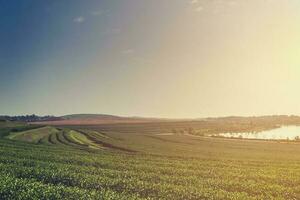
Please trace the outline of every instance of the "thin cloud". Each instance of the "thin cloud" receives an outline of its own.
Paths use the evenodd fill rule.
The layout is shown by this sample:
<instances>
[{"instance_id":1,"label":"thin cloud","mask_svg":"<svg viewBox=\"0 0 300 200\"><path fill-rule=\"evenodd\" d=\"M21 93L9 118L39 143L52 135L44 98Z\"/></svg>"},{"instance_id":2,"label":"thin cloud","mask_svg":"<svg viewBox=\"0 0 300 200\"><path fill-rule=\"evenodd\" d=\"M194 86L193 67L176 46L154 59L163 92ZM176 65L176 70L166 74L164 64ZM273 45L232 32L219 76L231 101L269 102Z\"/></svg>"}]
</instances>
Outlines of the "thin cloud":
<instances>
[{"instance_id":1,"label":"thin cloud","mask_svg":"<svg viewBox=\"0 0 300 200\"><path fill-rule=\"evenodd\" d=\"M80 16L75 18L72 20L76 23L83 23L85 20L86 19L82 16Z\"/></svg>"},{"instance_id":2,"label":"thin cloud","mask_svg":"<svg viewBox=\"0 0 300 200\"><path fill-rule=\"evenodd\" d=\"M202 6L198 6L195 10L197 12L201 12L204 8Z\"/></svg>"},{"instance_id":3,"label":"thin cloud","mask_svg":"<svg viewBox=\"0 0 300 200\"><path fill-rule=\"evenodd\" d=\"M130 54L134 53L134 49L126 49L121 52L124 54Z\"/></svg>"},{"instance_id":4,"label":"thin cloud","mask_svg":"<svg viewBox=\"0 0 300 200\"><path fill-rule=\"evenodd\" d=\"M96 16L101 15L105 12L101 11L93 11L92 10L91 15Z\"/></svg>"},{"instance_id":5,"label":"thin cloud","mask_svg":"<svg viewBox=\"0 0 300 200\"><path fill-rule=\"evenodd\" d=\"M107 35L113 35L118 34L122 31L121 30L120 28L107 28L103 33Z\"/></svg>"},{"instance_id":6,"label":"thin cloud","mask_svg":"<svg viewBox=\"0 0 300 200\"><path fill-rule=\"evenodd\" d=\"M239 3L235 1L230 1L229 0L228 5L233 6L235 6Z\"/></svg>"},{"instance_id":7,"label":"thin cloud","mask_svg":"<svg viewBox=\"0 0 300 200\"><path fill-rule=\"evenodd\" d=\"M190 3L191 4L196 4L200 1L198 0L191 0Z\"/></svg>"}]
</instances>

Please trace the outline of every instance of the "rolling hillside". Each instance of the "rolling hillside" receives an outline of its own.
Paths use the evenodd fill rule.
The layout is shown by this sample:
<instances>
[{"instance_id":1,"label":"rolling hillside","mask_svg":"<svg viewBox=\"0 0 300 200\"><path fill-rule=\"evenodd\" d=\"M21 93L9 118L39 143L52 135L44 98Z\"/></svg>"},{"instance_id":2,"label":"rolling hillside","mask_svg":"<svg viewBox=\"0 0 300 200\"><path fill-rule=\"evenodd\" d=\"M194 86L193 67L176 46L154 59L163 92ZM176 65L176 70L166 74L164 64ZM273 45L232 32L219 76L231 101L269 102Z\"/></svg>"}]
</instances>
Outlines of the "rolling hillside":
<instances>
[{"instance_id":1,"label":"rolling hillside","mask_svg":"<svg viewBox=\"0 0 300 200\"><path fill-rule=\"evenodd\" d=\"M300 148L299 143L288 142L288 143L215 138L177 134L166 134L165 129L156 124L111 124L87 126L41 126L22 124L16 124L9 122L9 128L3 122L0 131L0 199L26 199L30 200L41 199L84 199L88 200L105 199L115 200L124 199L146 200L164 199L185 200L203 199L212 200L216 199L231 200L299 199L300 168Z\"/></svg>"},{"instance_id":2,"label":"rolling hillside","mask_svg":"<svg viewBox=\"0 0 300 200\"><path fill-rule=\"evenodd\" d=\"M42 121L34 122L34 124L39 124L60 125L81 125L85 124L88 125L105 124L126 123L144 123L151 122L170 121L174 121L176 120L165 119L153 118L133 117L124 117L112 115L100 114L74 114L72 115L68 115L62 116L58 118L60 120L56 120Z\"/></svg>"}]
</instances>

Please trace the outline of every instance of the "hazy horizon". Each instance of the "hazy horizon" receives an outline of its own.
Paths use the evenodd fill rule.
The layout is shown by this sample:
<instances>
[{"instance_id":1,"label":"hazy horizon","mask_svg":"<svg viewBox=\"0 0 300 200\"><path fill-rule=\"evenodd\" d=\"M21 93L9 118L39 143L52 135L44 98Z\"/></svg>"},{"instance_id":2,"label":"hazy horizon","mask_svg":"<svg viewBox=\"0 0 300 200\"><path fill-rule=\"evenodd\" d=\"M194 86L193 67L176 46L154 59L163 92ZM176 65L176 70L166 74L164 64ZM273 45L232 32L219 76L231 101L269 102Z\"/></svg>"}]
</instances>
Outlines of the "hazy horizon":
<instances>
[{"instance_id":1,"label":"hazy horizon","mask_svg":"<svg viewBox=\"0 0 300 200\"><path fill-rule=\"evenodd\" d=\"M261 117L280 116L286 116L293 117L291 116L300 117L300 115L287 114L285 115L283 114L271 115L226 115L212 116L192 117L168 117L148 116L128 115L123 115L104 113L69 113L61 115L57 115L45 114L40 115L35 113L31 113L15 114L11 115L7 114L1 114L0 112L0 116L8 116L12 117L17 116L26 116L35 115L41 117L49 116L58 117L63 117L73 115L103 115L128 118L147 118L152 119L150 118L157 119L176 120L199 120L209 118L220 118L235 117L239 117L243 118L243 117L247 118L256 117Z\"/></svg>"},{"instance_id":2,"label":"hazy horizon","mask_svg":"<svg viewBox=\"0 0 300 200\"><path fill-rule=\"evenodd\" d=\"M1 96L0 115L15 115L30 114L59 116L76 113L106 113L112 115L169 118L194 118L228 116L291 115L300 115L300 95L296 92L300 83L300 60L298 54L300 50L300 1L292 0L255 0L251 1L241 0L168 0L158 1L136 0L113 1L109 0L71 1L48 0L44 1L31 0L18 2L0 0L0 21L3 31L0 32L0 92Z\"/></svg>"}]
</instances>

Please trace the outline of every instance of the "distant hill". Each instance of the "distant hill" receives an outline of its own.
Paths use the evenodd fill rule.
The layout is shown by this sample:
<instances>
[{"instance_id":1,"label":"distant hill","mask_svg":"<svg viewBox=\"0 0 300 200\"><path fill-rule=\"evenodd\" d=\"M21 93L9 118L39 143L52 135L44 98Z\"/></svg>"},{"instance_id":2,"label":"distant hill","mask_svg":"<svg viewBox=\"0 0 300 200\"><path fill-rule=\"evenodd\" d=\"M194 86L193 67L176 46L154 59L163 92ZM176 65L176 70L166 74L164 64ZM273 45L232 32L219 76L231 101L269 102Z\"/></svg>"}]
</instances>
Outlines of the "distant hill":
<instances>
[{"instance_id":1,"label":"distant hill","mask_svg":"<svg viewBox=\"0 0 300 200\"><path fill-rule=\"evenodd\" d=\"M125 117L116 116L114 115L100 114L70 114L72 115L67 115L59 117L65 120L73 120L77 119L79 120L96 119L121 119Z\"/></svg>"},{"instance_id":2,"label":"distant hill","mask_svg":"<svg viewBox=\"0 0 300 200\"><path fill-rule=\"evenodd\" d=\"M167 121L171 121L168 119L153 118L133 117L123 117L114 115L100 114L70 114L72 115L67 115L59 117L58 120L54 120L38 121L34 122L36 124L40 124L61 125L89 125L104 124L125 123L141 123L154 122Z\"/></svg>"},{"instance_id":3,"label":"distant hill","mask_svg":"<svg viewBox=\"0 0 300 200\"><path fill-rule=\"evenodd\" d=\"M263 116L242 117L238 116L221 117L211 118L187 119L173 119L157 118L135 117L125 117L113 115L103 114L72 114L58 117L54 116L39 116L35 115L15 116L0 116L0 121L4 122L7 121L12 121L25 122L33 124L61 125L90 125L105 124L128 123L137 123L160 122L194 122L199 123L210 124L214 126L219 125L227 125L239 127L244 125L251 126L259 127L263 126L274 127L282 125L300 125L300 117L291 115L292 116L285 115Z\"/></svg>"}]
</instances>

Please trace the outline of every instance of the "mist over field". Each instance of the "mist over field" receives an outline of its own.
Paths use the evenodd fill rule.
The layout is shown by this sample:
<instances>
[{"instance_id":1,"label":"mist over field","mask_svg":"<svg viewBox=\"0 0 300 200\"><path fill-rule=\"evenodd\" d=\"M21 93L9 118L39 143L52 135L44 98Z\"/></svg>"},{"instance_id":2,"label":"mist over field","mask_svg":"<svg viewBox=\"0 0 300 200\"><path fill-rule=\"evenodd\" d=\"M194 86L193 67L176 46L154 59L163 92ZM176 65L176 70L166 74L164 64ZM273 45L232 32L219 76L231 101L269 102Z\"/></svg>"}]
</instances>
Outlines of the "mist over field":
<instances>
[{"instance_id":1,"label":"mist over field","mask_svg":"<svg viewBox=\"0 0 300 200\"><path fill-rule=\"evenodd\" d=\"M267 200L300 199L300 96L298 90L300 83L300 45L300 0L166 0L160 1L138 0L46 0L42 1L34 0L19 1L15 0L0 0L0 200L67 200L71 199L96 200L144 199L205 200Z\"/></svg>"}]
</instances>

